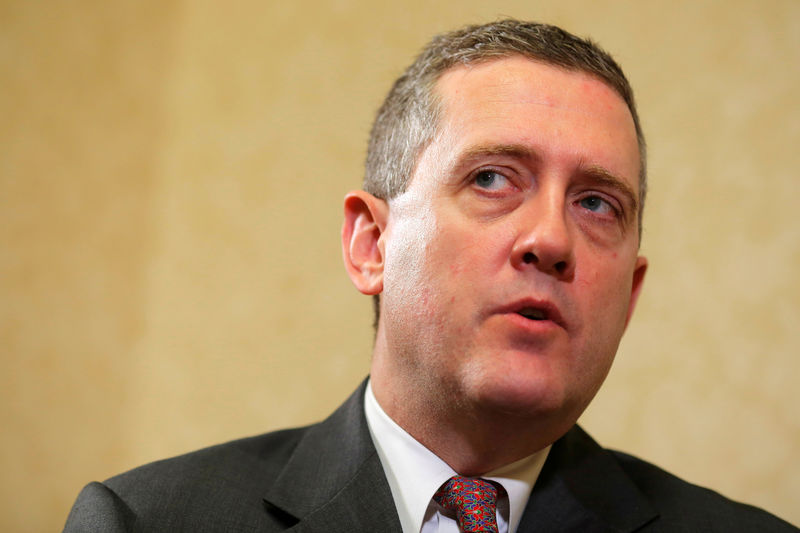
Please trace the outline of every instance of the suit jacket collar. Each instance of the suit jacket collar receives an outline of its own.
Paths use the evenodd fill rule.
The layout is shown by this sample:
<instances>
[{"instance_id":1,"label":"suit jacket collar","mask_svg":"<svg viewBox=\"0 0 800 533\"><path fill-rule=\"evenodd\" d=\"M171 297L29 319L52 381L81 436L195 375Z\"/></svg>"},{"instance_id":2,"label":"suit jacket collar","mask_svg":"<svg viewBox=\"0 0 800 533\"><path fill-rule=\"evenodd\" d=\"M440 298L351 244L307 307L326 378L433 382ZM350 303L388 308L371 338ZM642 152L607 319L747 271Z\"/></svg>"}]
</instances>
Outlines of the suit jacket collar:
<instances>
[{"instance_id":1,"label":"suit jacket collar","mask_svg":"<svg viewBox=\"0 0 800 533\"><path fill-rule=\"evenodd\" d=\"M368 430L363 408L365 381L347 401L325 421L312 427L305 433L265 498L268 505L284 515L294 527L287 530L295 533L351 533L355 531L374 531L402 533L390 489ZM576 425L553 445L543 469L534 487L518 528L518 533L530 533L534 531L632 532L653 520L658 515L611 453L603 449Z\"/></svg>"},{"instance_id":2,"label":"suit jacket collar","mask_svg":"<svg viewBox=\"0 0 800 533\"><path fill-rule=\"evenodd\" d=\"M624 471L613 454L602 448L577 425L554 444L543 469L534 487L519 526L518 533L529 533L534 531L631 532L640 528L659 516L649 501Z\"/></svg>"},{"instance_id":3,"label":"suit jacket collar","mask_svg":"<svg viewBox=\"0 0 800 533\"><path fill-rule=\"evenodd\" d=\"M364 414L363 401L366 380L351 397L325 421L310 428L300 441L274 484L265 497L265 501L299 523L287 531L297 532L351 533L355 531L383 531L391 533L402 533L391 492L369 432Z\"/></svg>"}]
</instances>

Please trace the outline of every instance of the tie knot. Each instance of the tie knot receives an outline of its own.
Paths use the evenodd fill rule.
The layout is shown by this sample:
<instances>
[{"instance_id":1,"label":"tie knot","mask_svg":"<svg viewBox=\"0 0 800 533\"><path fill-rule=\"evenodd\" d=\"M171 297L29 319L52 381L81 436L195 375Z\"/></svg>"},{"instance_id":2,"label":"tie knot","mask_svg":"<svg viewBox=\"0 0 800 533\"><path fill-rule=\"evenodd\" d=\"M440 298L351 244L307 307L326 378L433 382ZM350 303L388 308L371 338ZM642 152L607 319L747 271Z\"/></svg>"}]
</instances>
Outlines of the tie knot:
<instances>
[{"instance_id":1,"label":"tie knot","mask_svg":"<svg viewBox=\"0 0 800 533\"><path fill-rule=\"evenodd\" d=\"M459 476L454 476L444 483L434 495L433 499L444 508L455 510L459 527L464 533L485 532L497 533L496 508L498 493L498 487L491 482L480 478L470 478Z\"/></svg>"}]
</instances>

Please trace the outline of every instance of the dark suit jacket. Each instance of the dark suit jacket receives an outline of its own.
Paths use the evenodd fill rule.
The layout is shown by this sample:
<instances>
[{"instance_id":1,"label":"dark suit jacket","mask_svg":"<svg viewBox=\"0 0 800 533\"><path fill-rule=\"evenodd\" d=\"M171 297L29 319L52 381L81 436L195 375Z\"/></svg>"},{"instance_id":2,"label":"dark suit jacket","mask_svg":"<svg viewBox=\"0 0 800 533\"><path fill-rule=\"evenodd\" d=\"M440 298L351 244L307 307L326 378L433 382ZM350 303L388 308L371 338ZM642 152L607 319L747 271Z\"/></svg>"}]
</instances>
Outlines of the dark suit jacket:
<instances>
[{"instance_id":1,"label":"dark suit jacket","mask_svg":"<svg viewBox=\"0 0 800 533\"><path fill-rule=\"evenodd\" d=\"M174 458L149 464L100 483L91 483L82 490L67 520L66 532L275 532L279 531L333 533L374 532L402 533L390 490L369 434L363 412L364 384L326 421L304 428L285 430L223 444ZM554 444L526 507L518 531L522 533L570 531L589 532L668 532L799 531L794 527L754 507L732 502L709 490L689 484L649 464L624 454L604 450L577 426Z\"/></svg>"}]
</instances>

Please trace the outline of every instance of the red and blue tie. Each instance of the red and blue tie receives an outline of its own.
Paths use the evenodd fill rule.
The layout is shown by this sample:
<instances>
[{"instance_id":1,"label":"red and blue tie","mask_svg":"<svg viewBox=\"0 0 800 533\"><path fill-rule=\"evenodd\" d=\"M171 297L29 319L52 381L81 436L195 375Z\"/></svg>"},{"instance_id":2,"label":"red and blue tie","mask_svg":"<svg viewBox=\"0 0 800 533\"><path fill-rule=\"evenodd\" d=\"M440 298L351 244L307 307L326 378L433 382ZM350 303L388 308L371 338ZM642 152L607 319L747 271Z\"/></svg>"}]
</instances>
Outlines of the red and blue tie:
<instances>
[{"instance_id":1,"label":"red and blue tie","mask_svg":"<svg viewBox=\"0 0 800 533\"><path fill-rule=\"evenodd\" d=\"M498 486L489 481L483 479L454 476L442 485L432 498L444 508L455 510L458 524L461 531L468 533L488 532L497 533L498 529L496 518L496 507L498 495ZM504 490L500 487L500 491Z\"/></svg>"}]
</instances>

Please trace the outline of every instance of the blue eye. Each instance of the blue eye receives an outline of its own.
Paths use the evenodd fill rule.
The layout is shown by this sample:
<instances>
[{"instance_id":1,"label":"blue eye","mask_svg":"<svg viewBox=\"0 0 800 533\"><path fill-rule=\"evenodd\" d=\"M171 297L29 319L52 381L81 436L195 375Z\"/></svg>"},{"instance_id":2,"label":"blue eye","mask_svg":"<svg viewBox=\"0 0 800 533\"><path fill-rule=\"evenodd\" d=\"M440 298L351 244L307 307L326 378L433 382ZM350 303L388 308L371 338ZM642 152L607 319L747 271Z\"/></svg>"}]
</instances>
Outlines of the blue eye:
<instances>
[{"instance_id":1,"label":"blue eye","mask_svg":"<svg viewBox=\"0 0 800 533\"><path fill-rule=\"evenodd\" d=\"M608 201L605 200L598 196L587 196L579 201L580 206L590 211L598 213L609 213L615 211Z\"/></svg>"},{"instance_id":2,"label":"blue eye","mask_svg":"<svg viewBox=\"0 0 800 533\"><path fill-rule=\"evenodd\" d=\"M485 170L478 173L475 177L475 184L479 187L490 190L497 190L506 186L508 180L501 174L497 172L489 170Z\"/></svg>"}]
</instances>

